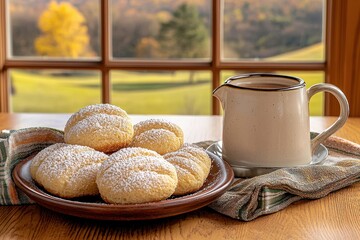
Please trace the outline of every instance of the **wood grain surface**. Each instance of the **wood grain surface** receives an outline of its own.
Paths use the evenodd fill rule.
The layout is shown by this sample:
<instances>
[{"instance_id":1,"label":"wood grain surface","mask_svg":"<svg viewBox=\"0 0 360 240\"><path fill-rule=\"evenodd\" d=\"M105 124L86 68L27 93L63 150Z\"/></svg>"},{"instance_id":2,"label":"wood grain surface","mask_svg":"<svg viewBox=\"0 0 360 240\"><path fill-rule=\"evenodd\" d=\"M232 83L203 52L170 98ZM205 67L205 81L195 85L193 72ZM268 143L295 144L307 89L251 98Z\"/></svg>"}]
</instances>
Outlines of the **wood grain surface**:
<instances>
[{"instance_id":1,"label":"wood grain surface","mask_svg":"<svg viewBox=\"0 0 360 240\"><path fill-rule=\"evenodd\" d=\"M206 207L193 212L173 217L158 220L126 222L87 220L56 213L36 205L18 206L0 206L0 239L208 239L344 239L360 239L360 182L317 200L303 200L293 204L283 210L276 213L258 218L250 222L238 221L222 215ZM211 116L193 117L189 116L132 116L135 122L154 117L167 119L180 125L184 131L186 142L195 142L203 140L218 140L221 136L221 117ZM62 129L69 115L49 114L0 114L0 129L16 129L26 127L44 126ZM360 143L360 118L351 118L342 129L338 131L335 135ZM337 118L329 117L312 117L311 126L312 131L320 131L330 125Z\"/></svg>"}]
</instances>

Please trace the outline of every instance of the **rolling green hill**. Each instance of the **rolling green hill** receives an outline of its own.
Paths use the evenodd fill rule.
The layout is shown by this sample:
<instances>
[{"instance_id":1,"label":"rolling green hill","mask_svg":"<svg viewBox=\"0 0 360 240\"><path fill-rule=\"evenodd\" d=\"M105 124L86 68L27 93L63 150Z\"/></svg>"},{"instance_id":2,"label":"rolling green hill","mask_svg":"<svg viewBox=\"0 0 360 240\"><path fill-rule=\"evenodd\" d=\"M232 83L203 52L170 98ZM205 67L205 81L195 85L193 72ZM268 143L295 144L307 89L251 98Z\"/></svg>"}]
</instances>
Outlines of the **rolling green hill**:
<instances>
[{"instance_id":1,"label":"rolling green hill","mask_svg":"<svg viewBox=\"0 0 360 240\"><path fill-rule=\"evenodd\" d=\"M308 47L297 50L283 54L272 57L267 59L267 60L278 61L290 61L288 60L297 61L307 60L311 59L313 61L323 61L324 59L324 44L322 43L317 43L319 44L315 44Z\"/></svg>"},{"instance_id":2,"label":"rolling green hill","mask_svg":"<svg viewBox=\"0 0 360 240\"><path fill-rule=\"evenodd\" d=\"M189 83L189 71L159 72L144 71L140 72L132 71L111 71L111 81L113 88L111 99L112 103L121 107L132 114L211 114L211 74L207 71L197 71L194 75L194 83ZM12 107L13 112L73 112L86 105L101 102L101 86L100 75L95 72L90 72L62 75L54 72L15 70L11 70L10 74L15 91L11 97ZM315 59L322 60L323 47L320 43L306 48L267 59L274 61ZM323 72L279 72L278 73L297 76L303 78L307 83L308 87L317 83L323 82L324 77ZM317 94L310 103L310 114L315 115L323 115L323 94ZM222 71L222 83L227 76L236 75L234 71Z\"/></svg>"}]
</instances>

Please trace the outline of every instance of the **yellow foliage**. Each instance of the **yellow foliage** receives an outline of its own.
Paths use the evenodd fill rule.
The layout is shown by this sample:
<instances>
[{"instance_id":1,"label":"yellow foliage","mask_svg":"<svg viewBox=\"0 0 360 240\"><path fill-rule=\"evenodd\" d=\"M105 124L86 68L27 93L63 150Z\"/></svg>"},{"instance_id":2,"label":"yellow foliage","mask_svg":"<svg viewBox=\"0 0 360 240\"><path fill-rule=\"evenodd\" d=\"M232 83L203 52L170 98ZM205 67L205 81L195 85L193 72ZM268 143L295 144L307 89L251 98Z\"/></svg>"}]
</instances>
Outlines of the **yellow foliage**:
<instances>
[{"instance_id":1,"label":"yellow foliage","mask_svg":"<svg viewBox=\"0 0 360 240\"><path fill-rule=\"evenodd\" d=\"M44 11L39 18L38 25L43 34L36 39L35 44L35 48L38 54L45 56L62 57L70 57L74 58L88 55L89 47L89 38L86 25L85 24L86 21L83 15L74 7L69 2L63 2L59 3L52 1L49 5L47 10Z\"/></svg>"},{"instance_id":2,"label":"yellow foliage","mask_svg":"<svg viewBox=\"0 0 360 240\"><path fill-rule=\"evenodd\" d=\"M155 16L157 20L161 23L167 22L170 21L171 17L171 14L167 11L161 11L157 12Z\"/></svg>"}]
</instances>

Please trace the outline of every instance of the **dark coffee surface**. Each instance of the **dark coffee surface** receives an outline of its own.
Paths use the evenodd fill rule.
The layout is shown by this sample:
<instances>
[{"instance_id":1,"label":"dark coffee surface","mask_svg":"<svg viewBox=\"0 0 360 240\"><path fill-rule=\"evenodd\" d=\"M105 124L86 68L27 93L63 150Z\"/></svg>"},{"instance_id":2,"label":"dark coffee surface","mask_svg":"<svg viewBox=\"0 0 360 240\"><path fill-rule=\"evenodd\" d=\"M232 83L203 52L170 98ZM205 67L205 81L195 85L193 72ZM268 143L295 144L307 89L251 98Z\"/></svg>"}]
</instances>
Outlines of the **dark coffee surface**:
<instances>
[{"instance_id":1,"label":"dark coffee surface","mask_svg":"<svg viewBox=\"0 0 360 240\"><path fill-rule=\"evenodd\" d=\"M236 84L240 87L252 88L257 89L280 89L289 87L290 86L286 84L272 83L238 83L240 84Z\"/></svg>"}]
</instances>

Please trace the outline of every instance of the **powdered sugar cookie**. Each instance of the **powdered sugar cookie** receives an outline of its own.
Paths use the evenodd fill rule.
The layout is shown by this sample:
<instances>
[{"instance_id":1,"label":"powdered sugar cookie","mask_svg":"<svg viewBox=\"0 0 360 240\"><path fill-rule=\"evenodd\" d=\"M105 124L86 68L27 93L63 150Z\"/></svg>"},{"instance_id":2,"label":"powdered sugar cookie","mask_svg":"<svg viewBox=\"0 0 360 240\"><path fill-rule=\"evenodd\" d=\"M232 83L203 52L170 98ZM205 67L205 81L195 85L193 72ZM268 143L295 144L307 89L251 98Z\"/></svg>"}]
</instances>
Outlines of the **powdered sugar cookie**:
<instances>
[{"instance_id":1,"label":"powdered sugar cookie","mask_svg":"<svg viewBox=\"0 0 360 240\"><path fill-rule=\"evenodd\" d=\"M168 162L160 155L153 151L141 148L123 148L109 157L102 165L98 173L96 181L101 197L105 202L119 204L127 204L144 203L158 201L166 199L174 193L178 181L176 171L174 166Z\"/></svg>"},{"instance_id":2,"label":"powdered sugar cookie","mask_svg":"<svg viewBox=\"0 0 360 240\"><path fill-rule=\"evenodd\" d=\"M85 146L57 143L39 152L32 160L30 167L30 172L32 177L39 185L44 187L49 192L57 196L64 198L71 198L90 195L97 195L98 191L96 183L96 176L102 162L108 158L107 155Z\"/></svg>"},{"instance_id":3,"label":"powdered sugar cookie","mask_svg":"<svg viewBox=\"0 0 360 240\"><path fill-rule=\"evenodd\" d=\"M200 189L204 183L210 171L211 165L211 160L207 154L204 150L194 145L186 145L175 152L168 153L164 155L165 159L175 166L178 178L178 184L175 191L173 195L183 195L187 194L192 193Z\"/></svg>"},{"instance_id":4,"label":"powdered sugar cookie","mask_svg":"<svg viewBox=\"0 0 360 240\"><path fill-rule=\"evenodd\" d=\"M183 132L181 128L175 124L164 120L156 119L150 119L138 123L134 125L134 136L133 140L131 144L132 147L140 147L152 150L162 155L171 152L178 150L183 144Z\"/></svg>"},{"instance_id":5,"label":"powdered sugar cookie","mask_svg":"<svg viewBox=\"0 0 360 240\"><path fill-rule=\"evenodd\" d=\"M72 115L66 124L64 131L64 139L66 143L88 146L96 150L108 153L116 151L121 148L129 145L132 140L134 131L132 123L126 112L120 108L116 106L108 104L97 104L93 105L90 105L81 109L76 113Z\"/></svg>"}]
</instances>

